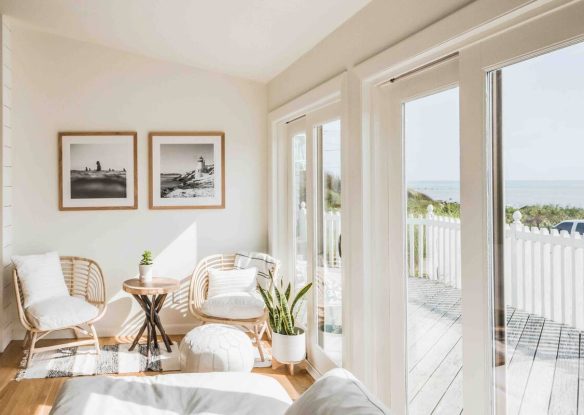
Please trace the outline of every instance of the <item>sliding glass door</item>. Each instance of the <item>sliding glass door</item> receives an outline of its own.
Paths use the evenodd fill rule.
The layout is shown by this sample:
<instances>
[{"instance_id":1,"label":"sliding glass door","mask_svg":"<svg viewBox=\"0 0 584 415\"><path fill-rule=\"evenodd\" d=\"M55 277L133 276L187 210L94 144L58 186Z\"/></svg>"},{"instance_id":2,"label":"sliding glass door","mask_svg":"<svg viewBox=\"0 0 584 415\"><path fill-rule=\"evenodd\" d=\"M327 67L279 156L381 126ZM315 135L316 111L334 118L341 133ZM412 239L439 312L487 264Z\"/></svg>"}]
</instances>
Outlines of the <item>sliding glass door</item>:
<instances>
[{"instance_id":1,"label":"sliding glass door","mask_svg":"<svg viewBox=\"0 0 584 415\"><path fill-rule=\"evenodd\" d=\"M336 119L314 126L315 139L316 161L316 256L315 290L316 300L314 311L316 319L316 332L318 348L337 366L341 366L342 362L342 246L341 221L342 217L341 194L341 149L340 120Z\"/></svg>"},{"instance_id":2,"label":"sliding glass door","mask_svg":"<svg viewBox=\"0 0 584 415\"><path fill-rule=\"evenodd\" d=\"M497 414L575 414L584 412L584 172L581 157L584 152L584 120L581 114L584 103L584 43L576 43L533 58L502 67L488 73L488 82L491 93L494 154L494 202L496 242L495 296L494 300L496 368L495 373Z\"/></svg>"},{"instance_id":3,"label":"sliding glass door","mask_svg":"<svg viewBox=\"0 0 584 415\"><path fill-rule=\"evenodd\" d=\"M461 414L463 407L462 342L462 295L460 219L459 93L457 73L458 61L452 60L409 77L397 80L386 88L390 117L390 183L390 236L391 282L390 315L392 359L392 406L399 409L395 412L419 415L440 414Z\"/></svg>"},{"instance_id":4,"label":"sliding glass door","mask_svg":"<svg viewBox=\"0 0 584 415\"><path fill-rule=\"evenodd\" d=\"M289 212L291 244L290 256L294 259L292 280L295 292L311 281L313 286L306 309L299 319L307 330L308 360L321 374L334 367L342 365L342 307L343 277L342 268L341 135L339 105L333 105L311 113L287 125L290 154L289 175L291 208Z\"/></svg>"}]
</instances>

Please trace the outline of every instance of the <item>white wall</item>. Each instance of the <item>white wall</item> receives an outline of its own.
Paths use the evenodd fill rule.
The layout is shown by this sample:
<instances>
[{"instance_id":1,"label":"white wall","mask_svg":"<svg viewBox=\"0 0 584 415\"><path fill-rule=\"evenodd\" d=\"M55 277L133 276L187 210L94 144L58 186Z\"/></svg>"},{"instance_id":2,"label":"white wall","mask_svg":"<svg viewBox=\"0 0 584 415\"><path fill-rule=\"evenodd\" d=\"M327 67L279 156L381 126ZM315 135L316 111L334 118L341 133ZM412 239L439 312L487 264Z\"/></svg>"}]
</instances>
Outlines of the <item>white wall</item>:
<instances>
[{"instance_id":1,"label":"white wall","mask_svg":"<svg viewBox=\"0 0 584 415\"><path fill-rule=\"evenodd\" d=\"M414 34L451 13L476 0L451 0L429 1L393 0L373 0L369 4L342 25L270 82L268 92L269 108L274 109L332 77Z\"/></svg>"},{"instance_id":2,"label":"white wall","mask_svg":"<svg viewBox=\"0 0 584 415\"><path fill-rule=\"evenodd\" d=\"M2 110L1 149L2 169L3 169L1 202L2 208L2 244L2 280L0 284L0 353L4 350L12 339L12 331L15 313L14 299L12 280L12 270L10 266L10 258L12 250L12 238L13 234L12 219L12 144L11 140L12 124L12 46L11 25L6 16L1 16L1 41L2 49L0 53L1 67L0 71L1 75L2 93L0 102Z\"/></svg>"},{"instance_id":3,"label":"white wall","mask_svg":"<svg viewBox=\"0 0 584 415\"><path fill-rule=\"evenodd\" d=\"M14 253L27 254L57 249L61 254L91 257L99 262L105 272L109 307L106 316L97 327L101 335L132 334L141 316L131 298L120 291L122 280L136 276L139 257L143 249L151 249L155 255L155 274L180 279L187 279L199 259L209 254L239 250L265 250L267 246L267 149L266 134L267 88L258 83L129 54L94 45L74 41L16 26L13 31L14 53L14 159L19 161L14 166ZM138 134L139 206L138 211L59 212L58 206L57 132L68 130L136 130ZM184 210L148 211L148 158L147 133L154 130L223 130L226 134L226 210ZM169 332L183 332L193 325L193 320L185 316L185 298L177 296L177 303L170 302L162 317Z\"/></svg>"}]
</instances>

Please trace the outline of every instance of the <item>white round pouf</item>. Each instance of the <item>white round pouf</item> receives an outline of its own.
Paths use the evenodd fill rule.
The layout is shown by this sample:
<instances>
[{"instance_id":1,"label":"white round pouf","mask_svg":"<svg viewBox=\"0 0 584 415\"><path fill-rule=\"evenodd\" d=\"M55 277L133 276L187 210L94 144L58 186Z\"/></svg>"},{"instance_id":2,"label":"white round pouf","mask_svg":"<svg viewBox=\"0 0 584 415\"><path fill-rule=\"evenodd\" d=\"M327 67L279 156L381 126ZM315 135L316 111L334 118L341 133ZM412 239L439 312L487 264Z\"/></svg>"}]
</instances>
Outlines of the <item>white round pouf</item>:
<instances>
[{"instance_id":1,"label":"white round pouf","mask_svg":"<svg viewBox=\"0 0 584 415\"><path fill-rule=\"evenodd\" d=\"M183 372L250 372L254 365L254 352L251 340L244 332L232 326L219 324L207 324L195 328L185 335L180 344L180 367Z\"/></svg>"}]
</instances>

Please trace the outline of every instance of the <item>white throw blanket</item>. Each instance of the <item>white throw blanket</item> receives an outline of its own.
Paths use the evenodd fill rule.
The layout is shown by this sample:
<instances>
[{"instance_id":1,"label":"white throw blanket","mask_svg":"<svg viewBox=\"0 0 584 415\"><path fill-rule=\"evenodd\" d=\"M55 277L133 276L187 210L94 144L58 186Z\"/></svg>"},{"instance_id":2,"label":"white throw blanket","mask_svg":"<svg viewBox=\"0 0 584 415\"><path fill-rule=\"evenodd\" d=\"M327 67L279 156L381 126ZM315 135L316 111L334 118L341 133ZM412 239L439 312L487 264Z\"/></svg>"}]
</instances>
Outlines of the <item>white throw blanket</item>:
<instances>
[{"instance_id":1,"label":"white throw blanket","mask_svg":"<svg viewBox=\"0 0 584 415\"><path fill-rule=\"evenodd\" d=\"M172 374L148 377L97 377L72 379L64 384L50 414L59 415L113 415L117 414L130 415L218 414L223 415L233 414L244 415L283 415L291 403L289 396L281 385L274 379L259 374L230 372L223 373Z\"/></svg>"},{"instance_id":2,"label":"white throw blanket","mask_svg":"<svg viewBox=\"0 0 584 415\"><path fill-rule=\"evenodd\" d=\"M239 269L245 269L253 267L257 268L257 280L259 285L266 290L270 288L270 272L273 272L277 264L277 260L265 253L251 252L250 253L244 252L238 252L235 256L234 268ZM275 274L273 278L278 278Z\"/></svg>"}]
</instances>

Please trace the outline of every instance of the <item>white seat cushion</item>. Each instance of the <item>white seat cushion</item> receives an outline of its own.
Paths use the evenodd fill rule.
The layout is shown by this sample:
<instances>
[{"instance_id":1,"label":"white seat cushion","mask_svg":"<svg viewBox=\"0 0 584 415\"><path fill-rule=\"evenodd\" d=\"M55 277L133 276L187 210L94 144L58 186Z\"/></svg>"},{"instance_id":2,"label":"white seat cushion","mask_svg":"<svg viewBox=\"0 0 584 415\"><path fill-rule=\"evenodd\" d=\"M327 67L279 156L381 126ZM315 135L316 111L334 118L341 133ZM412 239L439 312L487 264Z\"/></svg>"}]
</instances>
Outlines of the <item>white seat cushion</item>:
<instances>
[{"instance_id":1,"label":"white seat cushion","mask_svg":"<svg viewBox=\"0 0 584 415\"><path fill-rule=\"evenodd\" d=\"M254 351L250 338L242 331L232 326L220 324L208 324L195 328L185 335L179 346L180 356L180 366L182 371L187 372L250 372L254 365Z\"/></svg>"},{"instance_id":2,"label":"white seat cushion","mask_svg":"<svg viewBox=\"0 0 584 415\"><path fill-rule=\"evenodd\" d=\"M96 307L77 297L67 296L52 298L33 304L25 310L27 318L37 328L41 330L52 330L81 324L91 320L98 316L99 311Z\"/></svg>"},{"instance_id":3,"label":"white seat cushion","mask_svg":"<svg viewBox=\"0 0 584 415\"><path fill-rule=\"evenodd\" d=\"M65 283L59 256L55 251L40 255L13 256L12 260L17 270L24 299L24 309L32 305L50 298L68 296L69 292Z\"/></svg>"},{"instance_id":4,"label":"white seat cushion","mask_svg":"<svg viewBox=\"0 0 584 415\"><path fill-rule=\"evenodd\" d=\"M331 414L338 415L388 415L390 412L367 390L363 384L359 381L349 372L343 369L338 368L328 372L315 383L303 394L292 405L285 413L285 415L327 415Z\"/></svg>"},{"instance_id":5,"label":"white seat cushion","mask_svg":"<svg viewBox=\"0 0 584 415\"><path fill-rule=\"evenodd\" d=\"M257 272L256 268L225 270L211 268L208 270L209 278L209 283L208 296L209 298L224 294L243 293L241 292L247 293L255 291L257 286L256 276Z\"/></svg>"},{"instance_id":6,"label":"white seat cushion","mask_svg":"<svg viewBox=\"0 0 584 415\"><path fill-rule=\"evenodd\" d=\"M262 316L264 312L264 301L258 293L247 293L223 294L207 299L202 306L202 311L209 316L222 318L235 319L248 319Z\"/></svg>"}]
</instances>

